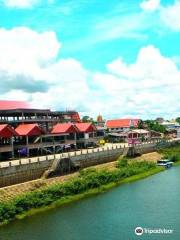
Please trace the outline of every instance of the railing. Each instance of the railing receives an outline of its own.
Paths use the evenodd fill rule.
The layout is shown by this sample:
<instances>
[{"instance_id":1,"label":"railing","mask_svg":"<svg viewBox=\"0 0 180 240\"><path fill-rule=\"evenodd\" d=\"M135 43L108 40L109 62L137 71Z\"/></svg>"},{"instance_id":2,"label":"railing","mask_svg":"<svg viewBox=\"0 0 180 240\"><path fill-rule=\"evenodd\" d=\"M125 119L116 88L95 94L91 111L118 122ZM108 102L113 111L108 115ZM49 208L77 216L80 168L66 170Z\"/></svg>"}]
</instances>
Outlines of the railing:
<instances>
[{"instance_id":1,"label":"railing","mask_svg":"<svg viewBox=\"0 0 180 240\"><path fill-rule=\"evenodd\" d=\"M81 138L77 139L77 142L86 142L84 143L92 142L96 142L102 138L103 137L91 137L87 139L83 138Z\"/></svg>"},{"instance_id":2,"label":"railing","mask_svg":"<svg viewBox=\"0 0 180 240\"><path fill-rule=\"evenodd\" d=\"M42 148L47 147L59 146L63 146L69 144L74 144L77 142L74 140L61 140L60 141L50 142L46 142L30 143L29 142L28 147L30 149ZM12 145L0 145L0 152L11 152L12 150ZM14 147L14 149L17 149L26 148L27 146L26 144L16 144L15 142Z\"/></svg>"},{"instance_id":3,"label":"railing","mask_svg":"<svg viewBox=\"0 0 180 240\"><path fill-rule=\"evenodd\" d=\"M11 152L12 150L12 146L10 145L2 145L0 146L0 150L1 154L3 152Z\"/></svg>"},{"instance_id":4,"label":"railing","mask_svg":"<svg viewBox=\"0 0 180 240\"><path fill-rule=\"evenodd\" d=\"M67 144L75 144L75 140L65 140L67 141L61 140L63 141L50 142L34 143L32 143L28 144L28 148L30 149L41 148L46 147L59 146L63 146ZM21 145L14 145L14 148L17 149L27 147L27 145L25 144Z\"/></svg>"}]
</instances>

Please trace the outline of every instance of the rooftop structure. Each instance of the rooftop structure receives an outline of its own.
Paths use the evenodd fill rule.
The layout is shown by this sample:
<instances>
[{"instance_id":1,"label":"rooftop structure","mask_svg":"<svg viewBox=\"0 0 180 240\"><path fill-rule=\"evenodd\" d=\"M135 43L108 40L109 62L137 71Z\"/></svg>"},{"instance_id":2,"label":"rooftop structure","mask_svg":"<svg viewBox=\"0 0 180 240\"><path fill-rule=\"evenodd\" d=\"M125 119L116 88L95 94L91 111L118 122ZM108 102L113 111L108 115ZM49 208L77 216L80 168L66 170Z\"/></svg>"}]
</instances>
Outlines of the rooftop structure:
<instances>
[{"instance_id":1,"label":"rooftop structure","mask_svg":"<svg viewBox=\"0 0 180 240\"><path fill-rule=\"evenodd\" d=\"M84 133L88 133L91 132L96 131L96 127L91 123L76 123L75 125L79 131L80 132Z\"/></svg>"},{"instance_id":2,"label":"rooftop structure","mask_svg":"<svg viewBox=\"0 0 180 240\"><path fill-rule=\"evenodd\" d=\"M55 125L52 130L51 133L56 134L62 134L77 133L78 131L78 130L75 125L74 125L71 123L59 123Z\"/></svg>"},{"instance_id":3,"label":"rooftop structure","mask_svg":"<svg viewBox=\"0 0 180 240\"><path fill-rule=\"evenodd\" d=\"M0 124L0 138L10 138L16 135L17 135L16 131L10 126L7 124Z\"/></svg>"},{"instance_id":4,"label":"rooftop structure","mask_svg":"<svg viewBox=\"0 0 180 240\"><path fill-rule=\"evenodd\" d=\"M38 136L44 133L44 131L37 125L39 124L20 124L15 130L17 134L17 135L22 136Z\"/></svg>"},{"instance_id":5,"label":"rooftop structure","mask_svg":"<svg viewBox=\"0 0 180 240\"><path fill-rule=\"evenodd\" d=\"M17 124L26 123L38 123L46 132L50 131L55 124L61 122L79 122L81 121L78 112L74 111L75 110L65 111L52 111L49 109L44 109L32 108L29 103L28 103L21 101L0 101L0 124L10 124L15 128L19 125Z\"/></svg>"},{"instance_id":6,"label":"rooftop structure","mask_svg":"<svg viewBox=\"0 0 180 240\"><path fill-rule=\"evenodd\" d=\"M103 120L102 115L98 115L97 118L97 122L103 122Z\"/></svg>"},{"instance_id":7,"label":"rooftop structure","mask_svg":"<svg viewBox=\"0 0 180 240\"><path fill-rule=\"evenodd\" d=\"M23 109L27 109L31 108L30 104L26 102L22 101L12 101L4 100L0 100L0 111L7 110Z\"/></svg>"},{"instance_id":8,"label":"rooftop structure","mask_svg":"<svg viewBox=\"0 0 180 240\"><path fill-rule=\"evenodd\" d=\"M139 119L116 119L114 120L107 120L106 122L106 126L109 130L120 131L128 130L132 127L136 128L138 127Z\"/></svg>"}]
</instances>

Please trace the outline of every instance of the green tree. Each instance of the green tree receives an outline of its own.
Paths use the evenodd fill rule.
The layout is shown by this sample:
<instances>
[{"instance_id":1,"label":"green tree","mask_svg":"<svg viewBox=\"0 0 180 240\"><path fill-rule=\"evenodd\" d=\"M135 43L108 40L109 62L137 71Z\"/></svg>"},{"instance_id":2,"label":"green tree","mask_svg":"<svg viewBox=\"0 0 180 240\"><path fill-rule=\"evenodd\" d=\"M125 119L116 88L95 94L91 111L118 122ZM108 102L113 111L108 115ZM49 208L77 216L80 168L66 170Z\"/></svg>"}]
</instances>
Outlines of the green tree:
<instances>
[{"instance_id":1,"label":"green tree","mask_svg":"<svg viewBox=\"0 0 180 240\"><path fill-rule=\"evenodd\" d=\"M145 123L150 130L156 131L162 133L166 133L166 128L164 126L153 120L146 120Z\"/></svg>"},{"instance_id":2,"label":"green tree","mask_svg":"<svg viewBox=\"0 0 180 240\"><path fill-rule=\"evenodd\" d=\"M89 122L90 121L90 117L88 116L83 116L82 118L82 122Z\"/></svg>"},{"instance_id":3,"label":"green tree","mask_svg":"<svg viewBox=\"0 0 180 240\"><path fill-rule=\"evenodd\" d=\"M144 124L142 120L139 120L138 125L138 129L143 129L144 128Z\"/></svg>"},{"instance_id":4,"label":"green tree","mask_svg":"<svg viewBox=\"0 0 180 240\"><path fill-rule=\"evenodd\" d=\"M83 116L82 118L82 122L90 122L94 123L93 117L92 119L91 117L86 115L87 116Z\"/></svg>"},{"instance_id":5,"label":"green tree","mask_svg":"<svg viewBox=\"0 0 180 240\"><path fill-rule=\"evenodd\" d=\"M177 121L180 125L180 117L179 117L177 118L176 119L176 123Z\"/></svg>"}]
</instances>

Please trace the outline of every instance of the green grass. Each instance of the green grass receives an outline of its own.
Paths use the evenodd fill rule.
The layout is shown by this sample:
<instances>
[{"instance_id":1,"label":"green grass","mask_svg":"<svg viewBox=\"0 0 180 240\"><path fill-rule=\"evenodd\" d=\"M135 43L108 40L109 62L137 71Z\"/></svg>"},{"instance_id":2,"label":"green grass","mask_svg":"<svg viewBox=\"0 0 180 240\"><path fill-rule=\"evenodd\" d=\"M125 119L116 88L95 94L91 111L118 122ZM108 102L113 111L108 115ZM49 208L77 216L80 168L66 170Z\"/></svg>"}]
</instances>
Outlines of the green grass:
<instances>
[{"instance_id":1,"label":"green grass","mask_svg":"<svg viewBox=\"0 0 180 240\"><path fill-rule=\"evenodd\" d=\"M167 148L163 148L158 150L159 153L163 154L163 158L165 159L169 159L169 160L174 162L177 163L175 162L180 162L180 148L179 144L175 144L177 145Z\"/></svg>"},{"instance_id":2,"label":"green grass","mask_svg":"<svg viewBox=\"0 0 180 240\"><path fill-rule=\"evenodd\" d=\"M5 224L15 219L21 219L27 216L43 211L67 204L74 201L100 193L104 192L113 187L121 184L128 183L147 177L163 170L163 168L156 167L156 165L151 163L145 162L135 162L137 163L129 164L125 167L121 167L111 171L105 170L98 170L92 169L84 170L80 171L80 175L72 180L65 183L51 185L49 187L34 191L30 193L24 194L8 202L0 203L0 220L1 224Z\"/></svg>"}]
</instances>

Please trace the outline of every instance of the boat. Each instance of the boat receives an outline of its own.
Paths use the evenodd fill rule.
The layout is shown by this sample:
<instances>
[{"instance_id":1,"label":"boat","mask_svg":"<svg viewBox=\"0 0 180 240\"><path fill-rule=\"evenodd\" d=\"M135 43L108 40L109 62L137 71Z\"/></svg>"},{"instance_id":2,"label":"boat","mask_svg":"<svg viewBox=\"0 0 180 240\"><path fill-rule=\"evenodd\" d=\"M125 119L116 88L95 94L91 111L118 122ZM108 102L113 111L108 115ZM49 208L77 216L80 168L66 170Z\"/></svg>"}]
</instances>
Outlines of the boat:
<instances>
[{"instance_id":1,"label":"boat","mask_svg":"<svg viewBox=\"0 0 180 240\"><path fill-rule=\"evenodd\" d=\"M174 162L167 160L169 159L163 159L165 160L161 160L157 161L157 166L165 166L163 167L168 168L172 167Z\"/></svg>"}]
</instances>

